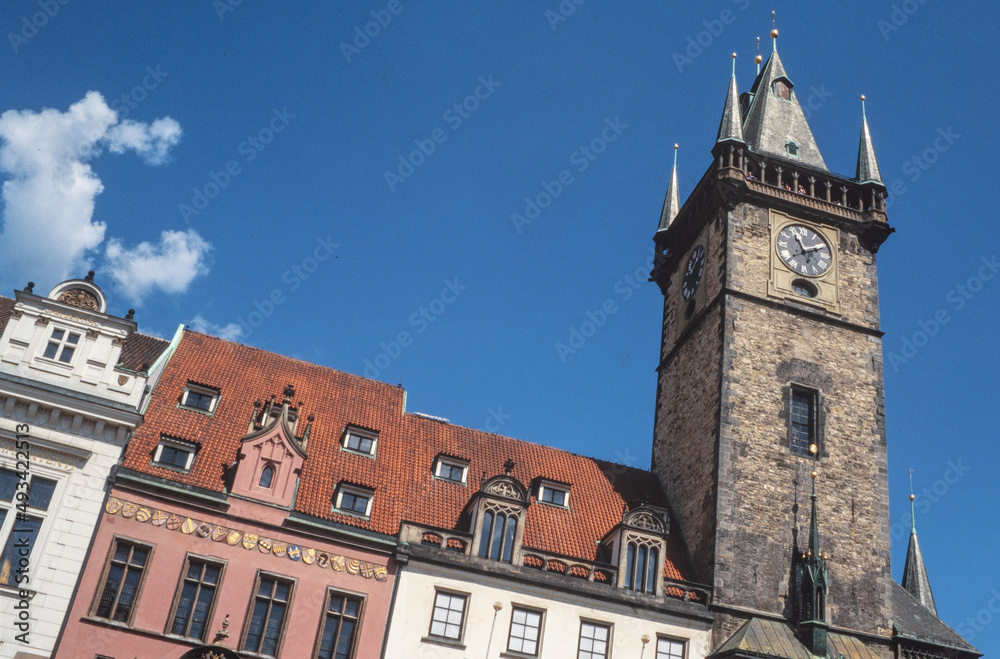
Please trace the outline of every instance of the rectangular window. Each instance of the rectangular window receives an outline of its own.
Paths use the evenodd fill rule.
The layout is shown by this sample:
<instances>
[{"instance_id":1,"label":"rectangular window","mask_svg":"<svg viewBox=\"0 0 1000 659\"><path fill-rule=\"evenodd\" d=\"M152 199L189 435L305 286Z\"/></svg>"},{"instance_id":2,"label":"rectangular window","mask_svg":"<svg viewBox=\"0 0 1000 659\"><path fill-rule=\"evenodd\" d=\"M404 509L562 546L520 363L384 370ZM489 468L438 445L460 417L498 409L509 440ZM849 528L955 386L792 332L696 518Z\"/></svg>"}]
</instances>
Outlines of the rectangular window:
<instances>
[{"instance_id":1,"label":"rectangular window","mask_svg":"<svg viewBox=\"0 0 1000 659\"><path fill-rule=\"evenodd\" d=\"M219 392L210 388L199 386L189 383L182 395L181 404L184 407L209 413L213 413L219 396Z\"/></svg>"},{"instance_id":2,"label":"rectangular window","mask_svg":"<svg viewBox=\"0 0 1000 659\"><path fill-rule=\"evenodd\" d=\"M353 428L348 428L345 433L342 443L343 448L352 451L368 455L374 456L376 448L378 436L375 432Z\"/></svg>"},{"instance_id":3,"label":"rectangular window","mask_svg":"<svg viewBox=\"0 0 1000 659\"><path fill-rule=\"evenodd\" d=\"M369 516L371 512L373 493L369 490L364 490L360 488L344 485L340 485L338 488L335 506L336 511L357 515Z\"/></svg>"},{"instance_id":4,"label":"rectangular window","mask_svg":"<svg viewBox=\"0 0 1000 659\"><path fill-rule=\"evenodd\" d=\"M568 498L568 492L564 489L547 484L540 485L540 501L557 506L566 507Z\"/></svg>"},{"instance_id":5,"label":"rectangular window","mask_svg":"<svg viewBox=\"0 0 1000 659\"><path fill-rule=\"evenodd\" d=\"M57 485L57 481L37 476L32 476L24 480L18 472L0 467L0 540L2 548L0 555L0 584L17 585L18 570L22 559L31 560L31 554L37 542Z\"/></svg>"},{"instance_id":6,"label":"rectangular window","mask_svg":"<svg viewBox=\"0 0 1000 659\"><path fill-rule=\"evenodd\" d=\"M189 557L183 575L180 592L178 596L169 633L185 637L204 641L206 628L211 615L215 596L220 580L222 566L199 558Z\"/></svg>"},{"instance_id":7,"label":"rectangular window","mask_svg":"<svg viewBox=\"0 0 1000 659\"><path fill-rule=\"evenodd\" d=\"M242 649L251 652L270 657L277 657L294 582L279 577L261 574L258 578L256 592L252 604Z\"/></svg>"},{"instance_id":8,"label":"rectangular window","mask_svg":"<svg viewBox=\"0 0 1000 659\"><path fill-rule=\"evenodd\" d=\"M129 623L135 608L137 598L151 550L148 546L141 545L132 541L116 539L113 545L113 551L106 572L94 616L112 621Z\"/></svg>"},{"instance_id":9,"label":"rectangular window","mask_svg":"<svg viewBox=\"0 0 1000 659\"><path fill-rule=\"evenodd\" d=\"M438 591L435 596L431 625L429 635L457 641L461 639L463 629L465 608L468 596Z\"/></svg>"},{"instance_id":10,"label":"rectangular window","mask_svg":"<svg viewBox=\"0 0 1000 659\"><path fill-rule=\"evenodd\" d=\"M607 659L609 650L610 626L602 624L586 622L581 623L578 659Z\"/></svg>"},{"instance_id":11,"label":"rectangular window","mask_svg":"<svg viewBox=\"0 0 1000 659\"><path fill-rule=\"evenodd\" d=\"M323 620L316 659L350 659L354 657L355 644L363 602L362 598L328 590L326 612Z\"/></svg>"},{"instance_id":12,"label":"rectangular window","mask_svg":"<svg viewBox=\"0 0 1000 659\"><path fill-rule=\"evenodd\" d=\"M810 445L817 444L816 430L817 426L816 419L816 394L802 389L792 388L789 411L789 424L790 449L792 453L808 456L810 455Z\"/></svg>"},{"instance_id":13,"label":"rectangular window","mask_svg":"<svg viewBox=\"0 0 1000 659\"><path fill-rule=\"evenodd\" d=\"M437 478L457 483L465 483L467 475L468 463L455 459L439 457L438 456L434 473Z\"/></svg>"},{"instance_id":14,"label":"rectangular window","mask_svg":"<svg viewBox=\"0 0 1000 659\"><path fill-rule=\"evenodd\" d=\"M168 438L162 438L154 454L153 463L160 466L183 471L188 471L193 463L197 446L181 441Z\"/></svg>"},{"instance_id":15,"label":"rectangular window","mask_svg":"<svg viewBox=\"0 0 1000 659\"><path fill-rule=\"evenodd\" d=\"M512 615L508 646L508 651L515 652L531 656L538 656L539 644L543 613L539 611L526 609L514 606L512 610Z\"/></svg>"},{"instance_id":16,"label":"rectangular window","mask_svg":"<svg viewBox=\"0 0 1000 659\"><path fill-rule=\"evenodd\" d=\"M80 334L57 328L53 330L51 336L42 357L59 361L65 363L70 363L77 347L81 336Z\"/></svg>"},{"instance_id":17,"label":"rectangular window","mask_svg":"<svg viewBox=\"0 0 1000 659\"><path fill-rule=\"evenodd\" d=\"M655 659L684 659L685 642L666 638L658 637L657 642Z\"/></svg>"}]
</instances>

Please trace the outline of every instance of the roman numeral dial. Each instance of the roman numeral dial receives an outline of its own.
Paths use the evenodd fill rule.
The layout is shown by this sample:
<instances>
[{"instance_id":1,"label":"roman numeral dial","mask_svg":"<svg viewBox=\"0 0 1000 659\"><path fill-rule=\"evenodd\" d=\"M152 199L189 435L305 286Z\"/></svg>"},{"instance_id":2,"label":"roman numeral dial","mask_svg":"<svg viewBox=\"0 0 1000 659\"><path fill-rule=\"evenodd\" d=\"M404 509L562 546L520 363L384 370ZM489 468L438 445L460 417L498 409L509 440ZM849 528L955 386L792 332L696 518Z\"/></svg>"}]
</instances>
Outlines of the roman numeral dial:
<instances>
[{"instance_id":1,"label":"roman numeral dial","mask_svg":"<svg viewBox=\"0 0 1000 659\"><path fill-rule=\"evenodd\" d=\"M803 225L789 225L782 229L777 236L775 248L782 263L796 274L811 277L817 277L825 274L832 264L832 251L824 239L815 231Z\"/></svg>"},{"instance_id":2,"label":"roman numeral dial","mask_svg":"<svg viewBox=\"0 0 1000 659\"><path fill-rule=\"evenodd\" d=\"M704 247L700 245L692 252L686 266L682 282L682 295L685 300L690 299L694 294L703 273L705 261L705 254Z\"/></svg>"}]
</instances>

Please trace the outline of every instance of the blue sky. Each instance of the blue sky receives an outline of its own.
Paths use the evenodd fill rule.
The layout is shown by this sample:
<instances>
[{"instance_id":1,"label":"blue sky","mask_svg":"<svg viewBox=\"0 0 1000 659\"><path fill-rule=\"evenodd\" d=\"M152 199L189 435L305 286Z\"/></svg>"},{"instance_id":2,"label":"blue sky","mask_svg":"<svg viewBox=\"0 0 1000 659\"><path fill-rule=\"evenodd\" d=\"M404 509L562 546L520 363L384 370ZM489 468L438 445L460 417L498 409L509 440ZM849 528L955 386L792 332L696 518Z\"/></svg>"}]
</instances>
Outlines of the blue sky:
<instances>
[{"instance_id":1,"label":"blue sky","mask_svg":"<svg viewBox=\"0 0 1000 659\"><path fill-rule=\"evenodd\" d=\"M662 296L644 277L676 141L682 201L706 169L727 86L731 51L737 51L740 91L752 83L755 37L767 37L775 8L781 55L801 101L812 101L809 123L831 170L854 174L862 92L883 177L896 191L888 213L896 232L879 253L895 574L900 579L908 532L907 473L912 467L920 506L918 527L940 613L987 655L1000 648L996 571L975 569L1000 541L991 487L997 467L995 411L1000 279L990 267L1000 256L995 187L998 20L990 3L929 0L809 3L714 0L700 3L583 1L510 2L446 7L413 2L317 3L252 1L50 4L11 0L0 8L7 35L0 49L0 127L5 194L0 288L6 296L33 279L41 291L92 266L119 316L134 306L141 330L168 337L180 322L274 351L406 386L409 409L636 466L649 465ZM610 301L613 312L574 354L555 347ZM526 208L546 187L554 198L547 208ZM602 133L608 142L600 154L579 151Z\"/></svg>"}]
</instances>

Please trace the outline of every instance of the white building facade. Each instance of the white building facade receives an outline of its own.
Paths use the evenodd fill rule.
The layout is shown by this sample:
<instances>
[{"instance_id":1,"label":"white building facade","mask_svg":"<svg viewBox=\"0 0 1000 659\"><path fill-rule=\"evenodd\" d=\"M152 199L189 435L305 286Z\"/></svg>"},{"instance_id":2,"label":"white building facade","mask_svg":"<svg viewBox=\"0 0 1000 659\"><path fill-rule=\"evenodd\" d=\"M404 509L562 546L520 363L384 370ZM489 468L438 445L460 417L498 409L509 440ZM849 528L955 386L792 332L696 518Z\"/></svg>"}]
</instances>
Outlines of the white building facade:
<instances>
[{"instance_id":1,"label":"white building facade","mask_svg":"<svg viewBox=\"0 0 1000 659\"><path fill-rule=\"evenodd\" d=\"M107 314L107 300L90 273L86 279L62 282L44 297L33 294L31 284L14 299L0 298L0 322L6 321L0 341L0 621L0 659L50 657L86 556L106 495L107 481L131 433L141 421L140 408L147 389L148 372L168 346L166 341L138 334L130 313L123 319Z\"/></svg>"}]
</instances>

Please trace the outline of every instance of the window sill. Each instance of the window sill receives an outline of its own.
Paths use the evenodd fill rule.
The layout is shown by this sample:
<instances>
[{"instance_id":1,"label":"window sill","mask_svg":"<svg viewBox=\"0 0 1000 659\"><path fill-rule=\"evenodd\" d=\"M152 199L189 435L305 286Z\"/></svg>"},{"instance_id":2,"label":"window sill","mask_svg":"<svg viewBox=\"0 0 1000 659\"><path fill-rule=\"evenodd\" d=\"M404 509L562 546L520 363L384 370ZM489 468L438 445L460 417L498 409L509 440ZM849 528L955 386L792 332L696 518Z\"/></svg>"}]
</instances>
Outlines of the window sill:
<instances>
[{"instance_id":1,"label":"window sill","mask_svg":"<svg viewBox=\"0 0 1000 659\"><path fill-rule=\"evenodd\" d=\"M501 652L498 656L505 659L536 659L540 654L529 654L508 650L506 650Z\"/></svg>"},{"instance_id":2,"label":"window sill","mask_svg":"<svg viewBox=\"0 0 1000 659\"><path fill-rule=\"evenodd\" d=\"M466 650L466 645L459 640L451 639L444 637L431 636L429 635L422 638L421 642L429 643L462 650Z\"/></svg>"}]
</instances>

